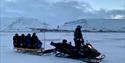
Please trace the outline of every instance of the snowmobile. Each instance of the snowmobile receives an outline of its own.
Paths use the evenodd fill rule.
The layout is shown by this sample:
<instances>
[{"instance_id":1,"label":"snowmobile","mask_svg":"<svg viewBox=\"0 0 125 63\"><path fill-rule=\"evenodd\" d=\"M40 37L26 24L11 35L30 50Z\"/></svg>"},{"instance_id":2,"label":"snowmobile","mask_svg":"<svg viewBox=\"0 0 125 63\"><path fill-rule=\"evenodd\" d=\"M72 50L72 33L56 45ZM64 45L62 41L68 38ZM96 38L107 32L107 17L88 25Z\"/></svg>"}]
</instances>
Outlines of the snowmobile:
<instances>
[{"instance_id":1,"label":"snowmobile","mask_svg":"<svg viewBox=\"0 0 125 63\"><path fill-rule=\"evenodd\" d=\"M101 55L101 53L96 50L91 44L87 43L85 44L87 45L82 46L80 50L78 52L75 47L69 44L65 44L65 45L62 43L57 43L51 42L50 44L55 47L55 51L59 53L55 53L57 54L54 56L61 57L66 57L76 59L83 60L84 62L91 63L97 63L101 62L102 59L104 59L105 55Z\"/></svg>"}]
</instances>

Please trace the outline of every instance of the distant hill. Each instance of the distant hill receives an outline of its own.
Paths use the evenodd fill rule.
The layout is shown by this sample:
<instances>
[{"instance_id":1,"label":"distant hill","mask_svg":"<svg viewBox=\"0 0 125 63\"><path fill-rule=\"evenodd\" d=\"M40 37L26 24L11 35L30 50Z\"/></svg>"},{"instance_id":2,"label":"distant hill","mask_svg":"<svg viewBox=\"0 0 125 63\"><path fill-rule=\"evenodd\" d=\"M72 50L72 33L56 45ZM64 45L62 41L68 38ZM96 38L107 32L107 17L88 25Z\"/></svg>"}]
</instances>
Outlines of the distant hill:
<instances>
[{"instance_id":1,"label":"distant hill","mask_svg":"<svg viewBox=\"0 0 125 63\"><path fill-rule=\"evenodd\" d=\"M72 21L64 23L64 26L63 24L62 29L73 30L75 29L77 25L81 25L82 26L82 30L87 31L119 31L117 32L121 31L125 31L125 19L79 19L81 20Z\"/></svg>"},{"instance_id":2,"label":"distant hill","mask_svg":"<svg viewBox=\"0 0 125 63\"><path fill-rule=\"evenodd\" d=\"M0 31L41 31L45 30L45 28L49 31L72 31L77 27L75 26L80 25L82 26L82 30L85 31L104 32L125 32L125 19L81 19L73 21L65 22L63 25L56 29L52 26L46 23L43 23L39 21L40 20L34 18L20 17L14 18L4 17L0 17Z\"/></svg>"},{"instance_id":3,"label":"distant hill","mask_svg":"<svg viewBox=\"0 0 125 63\"><path fill-rule=\"evenodd\" d=\"M0 22L2 23L1 28L2 26L1 30L4 31L32 31L31 27L32 28L48 28L53 27L46 23L41 23L38 19L32 18L21 17L15 18L4 18L6 17L0 19L2 20Z\"/></svg>"}]
</instances>

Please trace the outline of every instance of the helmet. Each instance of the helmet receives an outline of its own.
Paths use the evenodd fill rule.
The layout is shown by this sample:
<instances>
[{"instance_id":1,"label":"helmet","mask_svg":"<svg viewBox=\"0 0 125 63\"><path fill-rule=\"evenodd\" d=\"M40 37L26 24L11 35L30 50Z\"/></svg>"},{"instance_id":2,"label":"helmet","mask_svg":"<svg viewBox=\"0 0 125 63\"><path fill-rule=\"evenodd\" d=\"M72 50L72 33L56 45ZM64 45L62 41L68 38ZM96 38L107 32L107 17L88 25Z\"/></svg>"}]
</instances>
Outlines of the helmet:
<instances>
[{"instance_id":1,"label":"helmet","mask_svg":"<svg viewBox=\"0 0 125 63\"><path fill-rule=\"evenodd\" d=\"M36 33L34 31L33 36L36 36Z\"/></svg>"},{"instance_id":2,"label":"helmet","mask_svg":"<svg viewBox=\"0 0 125 63\"><path fill-rule=\"evenodd\" d=\"M68 41L65 39L64 38L63 43L66 43Z\"/></svg>"},{"instance_id":3,"label":"helmet","mask_svg":"<svg viewBox=\"0 0 125 63\"><path fill-rule=\"evenodd\" d=\"M82 26L78 25L77 28L82 28Z\"/></svg>"},{"instance_id":4,"label":"helmet","mask_svg":"<svg viewBox=\"0 0 125 63\"><path fill-rule=\"evenodd\" d=\"M27 36L31 36L31 34L27 34Z\"/></svg>"},{"instance_id":5,"label":"helmet","mask_svg":"<svg viewBox=\"0 0 125 63\"><path fill-rule=\"evenodd\" d=\"M17 32L15 35L16 36L18 36Z\"/></svg>"}]
</instances>

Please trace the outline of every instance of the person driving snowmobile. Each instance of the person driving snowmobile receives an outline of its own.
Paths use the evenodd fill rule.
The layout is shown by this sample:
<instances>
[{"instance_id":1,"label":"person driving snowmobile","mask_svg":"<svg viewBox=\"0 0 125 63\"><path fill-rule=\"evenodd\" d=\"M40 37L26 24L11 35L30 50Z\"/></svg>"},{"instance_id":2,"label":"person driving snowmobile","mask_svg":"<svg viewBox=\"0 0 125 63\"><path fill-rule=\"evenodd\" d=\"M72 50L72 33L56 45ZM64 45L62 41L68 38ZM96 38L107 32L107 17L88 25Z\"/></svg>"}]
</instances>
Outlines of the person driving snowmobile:
<instances>
[{"instance_id":1,"label":"person driving snowmobile","mask_svg":"<svg viewBox=\"0 0 125 63\"><path fill-rule=\"evenodd\" d=\"M83 45L84 45L84 41L81 30L81 26L79 25L78 25L74 32L74 38L75 46L78 52L80 49L82 44Z\"/></svg>"}]
</instances>

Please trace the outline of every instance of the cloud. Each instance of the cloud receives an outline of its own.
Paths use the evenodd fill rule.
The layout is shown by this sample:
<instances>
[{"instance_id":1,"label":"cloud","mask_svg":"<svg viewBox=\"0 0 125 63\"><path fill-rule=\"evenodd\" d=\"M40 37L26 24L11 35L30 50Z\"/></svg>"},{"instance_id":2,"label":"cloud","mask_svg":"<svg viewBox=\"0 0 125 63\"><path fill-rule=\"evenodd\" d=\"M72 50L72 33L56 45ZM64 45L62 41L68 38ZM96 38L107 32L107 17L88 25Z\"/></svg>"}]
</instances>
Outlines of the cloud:
<instances>
[{"instance_id":1,"label":"cloud","mask_svg":"<svg viewBox=\"0 0 125 63\"><path fill-rule=\"evenodd\" d=\"M94 10L88 17L91 18L101 18L110 19L114 19L111 17L118 15L125 16L125 10L113 10L115 9L111 10L99 9L101 10ZM86 18L87 18L87 17L86 17Z\"/></svg>"},{"instance_id":2,"label":"cloud","mask_svg":"<svg viewBox=\"0 0 125 63\"><path fill-rule=\"evenodd\" d=\"M113 18L111 19L125 19L125 16L123 15L116 15L111 17Z\"/></svg>"},{"instance_id":3,"label":"cloud","mask_svg":"<svg viewBox=\"0 0 125 63\"><path fill-rule=\"evenodd\" d=\"M43 21L49 21L47 22L56 21L66 21L78 19L78 18L83 17L84 13L87 12L88 9L92 9L91 8L88 3L82 2L82 3L78 1L72 1L74 0L69 1L65 0L53 0L55 1L51 0L52 1L48 0L36 0L38 1L34 0L14 0L16 1L12 0L14 1L11 0L7 1L9 0L5 0L4 2L3 0L2 6L0 8L4 9L1 12L0 10L1 14L2 17L2 15L5 16L23 16L34 17L39 18Z\"/></svg>"},{"instance_id":4,"label":"cloud","mask_svg":"<svg viewBox=\"0 0 125 63\"><path fill-rule=\"evenodd\" d=\"M108 10L102 9L98 10L94 9L93 8L89 3L89 2L81 0L0 0L1 1L0 4L0 9L3 9L1 10L0 11L0 16L4 16L15 17L17 16L18 17L22 16L27 17L34 17L40 19L42 21L44 21L50 23L62 23L66 21L77 20L77 19L86 18L112 18L114 16L120 15L125 16L124 12L125 10Z\"/></svg>"}]
</instances>

